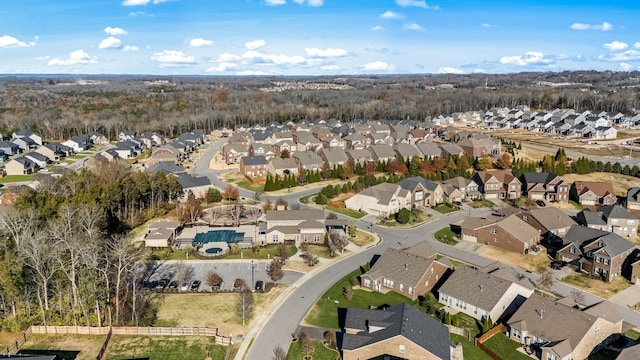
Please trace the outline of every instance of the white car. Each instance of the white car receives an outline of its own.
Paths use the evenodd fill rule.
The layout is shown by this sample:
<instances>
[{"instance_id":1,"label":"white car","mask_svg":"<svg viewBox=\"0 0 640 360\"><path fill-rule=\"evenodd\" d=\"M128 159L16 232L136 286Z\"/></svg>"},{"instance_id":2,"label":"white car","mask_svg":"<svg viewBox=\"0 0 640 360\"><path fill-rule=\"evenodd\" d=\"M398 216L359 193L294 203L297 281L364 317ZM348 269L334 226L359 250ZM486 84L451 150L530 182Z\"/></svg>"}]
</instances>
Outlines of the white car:
<instances>
[{"instance_id":1,"label":"white car","mask_svg":"<svg viewBox=\"0 0 640 360\"><path fill-rule=\"evenodd\" d=\"M187 282L183 282L180 288L180 291L183 292L189 291L190 287L190 282L186 281Z\"/></svg>"}]
</instances>

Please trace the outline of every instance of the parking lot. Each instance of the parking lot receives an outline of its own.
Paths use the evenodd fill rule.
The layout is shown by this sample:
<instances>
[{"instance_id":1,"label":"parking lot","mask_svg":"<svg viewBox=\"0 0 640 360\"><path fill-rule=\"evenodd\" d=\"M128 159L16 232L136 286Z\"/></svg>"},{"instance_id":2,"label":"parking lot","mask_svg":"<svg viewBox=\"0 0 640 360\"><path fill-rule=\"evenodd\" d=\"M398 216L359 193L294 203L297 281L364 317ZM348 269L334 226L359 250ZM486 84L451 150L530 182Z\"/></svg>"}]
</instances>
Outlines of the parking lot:
<instances>
[{"instance_id":1,"label":"parking lot","mask_svg":"<svg viewBox=\"0 0 640 360\"><path fill-rule=\"evenodd\" d=\"M158 281L162 279L177 280L179 289L183 279L191 283L195 280L200 280L202 283L198 291L209 291L212 289L206 283L207 275L209 271L215 271L222 279L222 283L219 290L224 291L233 290L234 280L238 278L242 279L253 289L256 281L271 282L266 270L270 261L254 261L252 265L250 260L195 260L193 261L160 261L147 263L147 276L143 277L143 280L152 281ZM295 271L285 270L283 278L277 282L290 285L305 274ZM252 281L252 267L253 265L253 284Z\"/></svg>"}]
</instances>

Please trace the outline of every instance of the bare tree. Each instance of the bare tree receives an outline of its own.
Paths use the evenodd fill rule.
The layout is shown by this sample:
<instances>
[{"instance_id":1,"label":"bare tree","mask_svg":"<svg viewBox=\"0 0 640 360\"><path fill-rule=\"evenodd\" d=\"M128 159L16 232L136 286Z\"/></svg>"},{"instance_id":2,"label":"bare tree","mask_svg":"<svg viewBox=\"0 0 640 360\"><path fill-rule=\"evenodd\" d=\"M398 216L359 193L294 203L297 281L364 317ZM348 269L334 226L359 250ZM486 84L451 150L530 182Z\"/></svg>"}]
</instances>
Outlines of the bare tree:
<instances>
[{"instance_id":1,"label":"bare tree","mask_svg":"<svg viewBox=\"0 0 640 360\"><path fill-rule=\"evenodd\" d=\"M282 267L282 265L283 265L281 261L277 259L272 259L272 260L267 270L267 273L271 280L275 283L283 278L284 274Z\"/></svg>"},{"instance_id":2,"label":"bare tree","mask_svg":"<svg viewBox=\"0 0 640 360\"><path fill-rule=\"evenodd\" d=\"M187 265L184 261L178 261L175 266L175 274L174 278L181 284L188 281L193 277L194 271L193 267L191 265Z\"/></svg>"},{"instance_id":3,"label":"bare tree","mask_svg":"<svg viewBox=\"0 0 640 360\"><path fill-rule=\"evenodd\" d=\"M313 349L313 345L312 340L304 331L300 335L299 339L303 353L305 354L305 359L308 359Z\"/></svg>"},{"instance_id":4,"label":"bare tree","mask_svg":"<svg viewBox=\"0 0 640 360\"><path fill-rule=\"evenodd\" d=\"M549 269L541 274L537 281L538 286L544 290L549 290L553 287L554 282L553 274Z\"/></svg>"},{"instance_id":5,"label":"bare tree","mask_svg":"<svg viewBox=\"0 0 640 360\"><path fill-rule=\"evenodd\" d=\"M344 248L348 245L348 240L346 234L343 230L337 229L331 229L329 232L329 239L333 247L338 250L342 252L343 252Z\"/></svg>"},{"instance_id":6,"label":"bare tree","mask_svg":"<svg viewBox=\"0 0 640 360\"><path fill-rule=\"evenodd\" d=\"M254 306L253 292L245 285L242 288L238 295L238 300L236 309L239 316L241 316L243 326L247 325L246 324L246 320L253 318Z\"/></svg>"},{"instance_id":7,"label":"bare tree","mask_svg":"<svg viewBox=\"0 0 640 360\"><path fill-rule=\"evenodd\" d=\"M273 353L272 360L287 360L287 355L285 351L282 347L278 345L273 349Z\"/></svg>"},{"instance_id":8,"label":"bare tree","mask_svg":"<svg viewBox=\"0 0 640 360\"><path fill-rule=\"evenodd\" d=\"M207 285L211 287L212 291L215 286L219 286L222 281L222 279L220 275L212 270L208 270L205 281Z\"/></svg>"},{"instance_id":9,"label":"bare tree","mask_svg":"<svg viewBox=\"0 0 640 360\"><path fill-rule=\"evenodd\" d=\"M125 280L125 276L132 271L134 265L139 255L139 250L132 245L129 237L125 236L113 236L108 244L107 251L110 257L114 267L115 287L114 302L116 323L120 325L121 301L122 285ZM134 290L136 285L136 281L133 282Z\"/></svg>"},{"instance_id":10,"label":"bare tree","mask_svg":"<svg viewBox=\"0 0 640 360\"><path fill-rule=\"evenodd\" d=\"M216 221L222 217L223 213L222 209L220 206L216 206L206 210L204 214L204 219L211 225L215 224Z\"/></svg>"},{"instance_id":11,"label":"bare tree","mask_svg":"<svg viewBox=\"0 0 640 360\"><path fill-rule=\"evenodd\" d=\"M31 236L25 238L20 245L19 250L24 257L25 263L35 274L39 286L37 290L38 299L40 304L43 319L46 324L45 311L49 311L49 288L50 282L58 270L57 265L57 254L52 250L50 242L44 233L36 230Z\"/></svg>"},{"instance_id":12,"label":"bare tree","mask_svg":"<svg viewBox=\"0 0 640 360\"><path fill-rule=\"evenodd\" d=\"M227 212L228 216L232 219L235 225L238 226L240 225L240 219L243 214L244 208L244 206L239 204L234 204L227 207Z\"/></svg>"},{"instance_id":13,"label":"bare tree","mask_svg":"<svg viewBox=\"0 0 640 360\"><path fill-rule=\"evenodd\" d=\"M187 201L179 206L178 211L178 215L181 221L191 223L195 223L199 216L201 215L202 209L200 202L195 196L195 195L190 189L188 193Z\"/></svg>"},{"instance_id":14,"label":"bare tree","mask_svg":"<svg viewBox=\"0 0 640 360\"><path fill-rule=\"evenodd\" d=\"M234 201L238 199L239 197L239 192L238 188L234 186L229 184L225 188L221 194L223 198L227 200L228 201Z\"/></svg>"},{"instance_id":15,"label":"bare tree","mask_svg":"<svg viewBox=\"0 0 640 360\"><path fill-rule=\"evenodd\" d=\"M245 207L245 215L249 218L257 225L259 217L262 215L262 210L257 207L251 206L247 207Z\"/></svg>"},{"instance_id":16,"label":"bare tree","mask_svg":"<svg viewBox=\"0 0 640 360\"><path fill-rule=\"evenodd\" d=\"M278 209L282 208L283 210L287 210L288 206L288 202L282 198L279 198L276 202L276 209Z\"/></svg>"}]
</instances>

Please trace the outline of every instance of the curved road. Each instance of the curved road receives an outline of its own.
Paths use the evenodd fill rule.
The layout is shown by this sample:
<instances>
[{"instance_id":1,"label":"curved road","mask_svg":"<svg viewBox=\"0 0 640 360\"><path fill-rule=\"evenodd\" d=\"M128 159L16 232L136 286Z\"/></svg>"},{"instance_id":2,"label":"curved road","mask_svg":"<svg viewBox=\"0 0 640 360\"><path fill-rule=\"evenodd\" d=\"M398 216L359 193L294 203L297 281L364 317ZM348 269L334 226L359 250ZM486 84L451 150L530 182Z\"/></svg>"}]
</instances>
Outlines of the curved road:
<instances>
[{"instance_id":1,"label":"curved road","mask_svg":"<svg viewBox=\"0 0 640 360\"><path fill-rule=\"evenodd\" d=\"M372 231L380 235L385 240L377 245L337 261L314 275L303 276L304 281L282 303L269 317L262 329L257 333L251 347L246 354L238 353L235 359L261 360L271 357L272 351L277 345L287 350L290 344L291 336L313 304L338 280L350 273L358 266L370 261L373 256L382 253L386 248L393 247L411 246L427 239L437 252L448 257L481 267L490 264L493 260L436 241L433 236L435 232L444 227L463 219L467 212L457 212L438 217L434 220L415 228L403 230L386 228L374 225ZM226 140L222 138L210 146L196 163L194 175L209 177L213 185L223 190L227 184L218 179L218 171L208 168L212 158ZM300 192L267 198L274 200L281 197L291 204L297 204L300 197L315 193L319 189L310 189ZM619 307L624 314L625 319L640 327L640 314L627 308ZM566 296L574 289L556 280L551 291ZM585 304L590 305L603 300L599 297L583 292L585 296ZM354 220L358 228L366 230L370 223L364 219ZM520 269L514 268L515 271L535 281L539 275L527 273ZM477 216L487 214L489 210L470 209L469 214ZM240 188L240 195L252 199L255 193Z\"/></svg>"}]
</instances>

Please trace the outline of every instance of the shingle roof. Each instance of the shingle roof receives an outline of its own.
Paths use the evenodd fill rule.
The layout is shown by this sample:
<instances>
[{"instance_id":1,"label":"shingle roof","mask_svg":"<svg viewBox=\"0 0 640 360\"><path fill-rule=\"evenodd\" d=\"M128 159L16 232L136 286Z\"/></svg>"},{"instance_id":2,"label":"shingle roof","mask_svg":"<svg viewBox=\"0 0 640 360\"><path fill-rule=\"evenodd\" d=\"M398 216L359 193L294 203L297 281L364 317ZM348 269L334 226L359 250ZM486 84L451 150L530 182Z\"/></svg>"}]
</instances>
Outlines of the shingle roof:
<instances>
[{"instance_id":1,"label":"shingle roof","mask_svg":"<svg viewBox=\"0 0 640 360\"><path fill-rule=\"evenodd\" d=\"M352 350L398 336L402 336L435 355L441 359L450 360L450 344L448 328L438 321L420 312L406 303L402 303L382 310L373 309L347 308L345 327L351 329L358 329L362 332L355 334L344 334L342 348L346 350ZM367 329L372 326L383 327L381 329L370 333Z\"/></svg>"},{"instance_id":2,"label":"shingle roof","mask_svg":"<svg viewBox=\"0 0 640 360\"><path fill-rule=\"evenodd\" d=\"M377 199L379 204L387 205L391 200L393 196L397 193L400 187L396 184L386 183L382 183L370 187L360 192L358 195L365 196L373 197Z\"/></svg>"},{"instance_id":3,"label":"shingle roof","mask_svg":"<svg viewBox=\"0 0 640 360\"><path fill-rule=\"evenodd\" d=\"M553 207L543 208L537 208L529 210L529 212L533 218L534 218L544 227L549 230L567 227L576 224L574 220L560 209Z\"/></svg>"},{"instance_id":4,"label":"shingle roof","mask_svg":"<svg viewBox=\"0 0 640 360\"><path fill-rule=\"evenodd\" d=\"M379 144L377 145L371 145L370 148L371 151L376 157L381 158L391 158L395 157L395 152L391 146L384 144Z\"/></svg>"},{"instance_id":5,"label":"shingle roof","mask_svg":"<svg viewBox=\"0 0 640 360\"><path fill-rule=\"evenodd\" d=\"M420 184L426 189L432 191L437 188L438 184L430 180L428 180L420 176L416 176L407 178L397 183L403 188L409 191L414 191L418 184Z\"/></svg>"},{"instance_id":6,"label":"shingle roof","mask_svg":"<svg viewBox=\"0 0 640 360\"><path fill-rule=\"evenodd\" d=\"M345 152L342 148L323 148L321 151L328 162L331 163L345 162L348 160L347 156Z\"/></svg>"},{"instance_id":7,"label":"shingle roof","mask_svg":"<svg viewBox=\"0 0 640 360\"><path fill-rule=\"evenodd\" d=\"M567 245L571 242L575 244L579 249L591 243L595 240L601 240L604 244L599 248L606 252L609 256L614 257L634 248L636 245L614 233L607 232L578 225L572 225L566 235L564 244Z\"/></svg>"},{"instance_id":8,"label":"shingle roof","mask_svg":"<svg viewBox=\"0 0 640 360\"><path fill-rule=\"evenodd\" d=\"M267 161L265 157L263 156L245 156L241 158L241 160L244 165L266 165Z\"/></svg>"},{"instance_id":9,"label":"shingle roof","mask_svg":"<svg viewBox=\"0 0 640 360\"><path fill-rule=\"evenodd\" d=\"M296 152L291 156L294 158L298 159L298 160L302 166L316 165L324 163L323 162L323 160L315 153L311 151L298 151L300 152Z\"/></svg>"},{"instance_id":10,"label":"shingle roof","mask_svg":"<svg viewBox=\"0 0 640 360\"><path fill-rule=\"evenodd\" d=\"M177 181L182 185L183 189L187 189L196 187L212 185L208 177L194 177L188 174L184 173L174 174L177 175Z\"/></svg>"},{"instance_id":11,"label":"shingle roof","mask_svg":"<svg viewBox=\"0 0 640 360\"><path fill-rule=\"evenodd\" d=\"M522 175L525 184L533 184L538 183L547 184L552 180L558 175L552 174L554 173L543 172L537 173L539 172L527 172Z\"/></svg>"},{"instance_id":12,"label":"shingle roof","mask_svg":"<svg viewBox=\"0 0 640 360\"><path fill-rule=\"evenodd\" d=\"M466 266L461 266L456 269L439 289L439 292L463 301L471 305L476 306L486 311L491 311L496 305L510 287L512 282Z\"/></svg>"},{"instance_id":13,"label":"shingle roof","mask_svg":"<svg viewBox=\"0 0 640 360\"><path fill-rule=\"evenodd\" d=\"M627 194L627 202L639 202L640 200L640 187L632 187L628 189Z\"/></svg>"},{"instance_id":14,"label":"shingle roof","mask_svg":"<svg viewBox=\"0 0 640 360\"><path fill-rule=\"evenodd\" d=\"M581 195L590 190L598 196L603 197L609 194L615 195L615 192L611 183L605 182L580 181L575 181L573 185L575 188L578 195Z\"/></svg>"},{"instance_id":15,"label":"shingle roof","mask_svg":"<svg viewBox=\"0 0 640 360\"><path fill-rule=\"evenodd\" d=\"M390 279L396 282L409 285L413 287L417 287L421 279L432 265L435 260L431 258L424 257L411 252L388 248L375 263L366 274L372 279L377 279L381 278Z\"/></svg>"},{"instance_id":16,"label":"shingle roof","mask_svg":"<svg viewBox=\"0 0 640 360\"><path fill-rule=\"evenodd\" d=\"M600 212L608 219L612 218L617 219L638 219L633 215L625 208L620 205L614 204L615 205L602 206L598 208L599 213Z\"/></svg>"}]
</instances>

